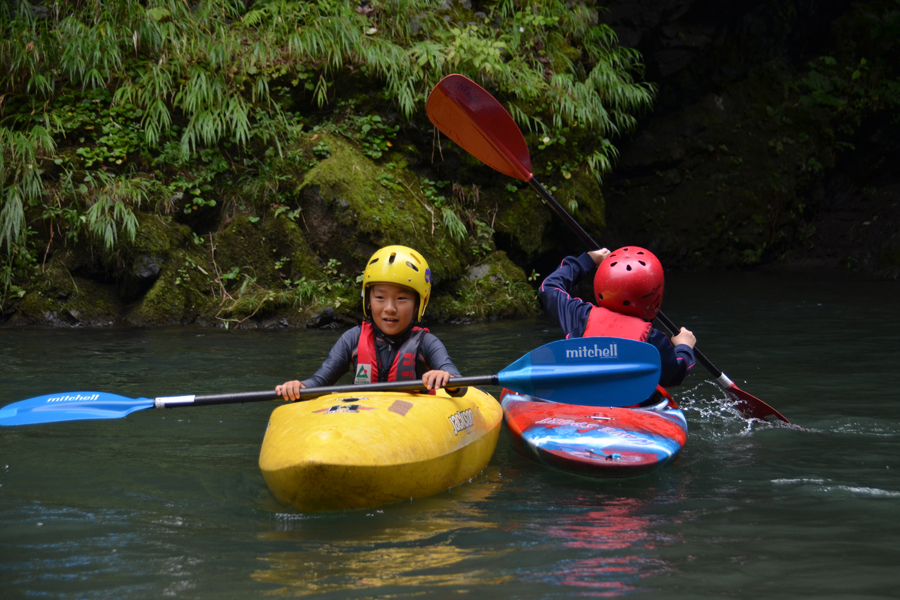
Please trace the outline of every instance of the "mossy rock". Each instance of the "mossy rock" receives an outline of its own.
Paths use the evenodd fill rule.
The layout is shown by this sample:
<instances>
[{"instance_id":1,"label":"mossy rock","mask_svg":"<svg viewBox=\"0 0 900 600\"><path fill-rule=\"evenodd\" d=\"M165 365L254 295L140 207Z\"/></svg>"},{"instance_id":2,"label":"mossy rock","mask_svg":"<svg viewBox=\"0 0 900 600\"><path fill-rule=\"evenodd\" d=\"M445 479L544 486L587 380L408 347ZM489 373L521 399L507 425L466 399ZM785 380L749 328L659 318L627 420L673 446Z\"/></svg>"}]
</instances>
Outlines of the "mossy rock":
<instances>
[{"instance_id":1,"label":"mossy rock","mask_svg":"<svg viewBox=\"0 0 900 600\"><path fill-rule=\"evenodd\" d=\"M318 258L311 250L301 228L282 213L277 216L271 213L262 219L238 214L215 238L215 261L220 272L228 273L236 269L251 276L262 285L276 286L286 279L297 280L303 277L314 277L321 271L321 264Z\"/></svg>"},{"instance_id":2,"label":"mossy rock","mask_svg":"<svg viewBox=\"0 0 900 600\"><path fill-rule=\"evenodd\" d=\"M232 287L249 278L263 285L272 286L278 278L276 264L283 256L292 254L290 250L284 250L286 240L280 232L272 232L270 240L270 232L273 228L258 218L239 214L215 236L215 259L217 270L226 276Z\"/></svg>"},{"instance_id":3,"label":"mossy rock","mask_svg":"<svg viewBox=\"0 0 900 600\"><path fill-rule=\"evenodd\" d=\"M449 238L443 227L439 210L428 203L419 185L419 179L401 163L391 168L377 164L360 152L357 147L335 136L320 133L318 140L330 149L330 156L308 171L298 189L304 222L304 233L312 249L320 256L327 256L339 261L347 273L361 273L368 258L380 247L395 244L408 246L420 252L427 260L437 283L461 274L467 261L464 249Z\"/></svg>"},{"instance_id":4,"label":"mossy rock","mask_svg":"<svg viewBox=\"0 0 900 600\"><path fill-rule=\"evenodd\" d=\"M113 285L99 283L91 279L73 276L60 260L51 260L44 272L40 282L16 304L16 313L12 320L12 325L38 324L59 327L99 327L113 325L122 308Z\"/></svg>"},{"instance_id":5,"label":"mossy rock","mask_svg":"<svg viewBox=\"0 0 900 600\"><path fill-rule=\"evenodd\" d=\"M182 325L197 322L204 324L211 324L219 299L215 297L215 271L210 257L203 247L190 242L182 247L169 253L160 266L159 275L148 291L128 313L125 319L128 324L136 326L153 326Z\"/></svg>"},{"instance_id":6,"label":"mossy rock","mask_svg":"<svg viewBox=\"0 0 900 600\"><path fill-rule=\"evenodd\" d=\"M506 191L503 198L496 203L499 208L494 228L506 242L505 246L510 248L518 262L532 262L542 255L558 253L561 245L570 250L584 247L584 242L572 234L563 220L529 187L512 192ZM563 179L552 194L559 203L594 239L598 239L606 227L605 202L600 185L593 176L585 172L570 173L569 179ZM570 200L577 204L575 211L569 210Z\"/></svg>"},{"instance_id":7,"label":"mossy rock","mask_svg":"<svg viewBox=\"0 0 900 600\"><path fill-rule=\"evenodd\" d=\"M129 303L138 300L149 290L158 278L165 263L176 249L186 246L193 238L190 228L185 225L174 222L171 218L137 212L138 225L135 240L123 247L122 260L124 267L119 270L117 278L118 293L123 302Z\"/></svg>"},{"instance_id":8,"label":"mossy rock","mask_svg":"<svg viewBox=\"0 0 900 600\"><path fill-rule=\"evenodd\" d=\"M789 248L801 219L808 189L817 185L823 170L833 164L827 124L817 111L803 108L783 84L788 74L776 62L751 70L746 79L725 86L715 94L710 93L672 113L653 119L624 150L607 192L610 213L616 220L616 243L643 245L656 252L667 268L746 267L775 260Z\"/></svg>"},{"instance_id":9,"label":"mossy rock","mask_svg":"<svg viewBox=\"0 0 900 600\"><path fill-rule=\"evenodd\" d=\"M470 268L467 273L453 284L447 292L435 297L429 307L430 317L440 320L453 320L459 322L491 320L502 318L523 318L537 315L540 310L536 291L529 285L522 269L510 261L505 252L497 251L488 256L479 264Z\"/></svg>"},{"instance_id":10,"label":"mossy rock","mask_svg":"<svg viewBox=\"0 0 900 600\"><path fill-rule=\"evenodd\" d=\"M577 209L572 213L574 217L593 238L598 238L606 227L606 204L601 185L595 177L586 171L578 169L561 186L561 190L557 192L555 197L565 209L571 199L577 202Z\"/></svg>"},{"instance_id":11,"label":"mossy rock","mask_svg":"<svg viewBox=\"0 0 900 600\"><path fill-rule=\"evenodd\" d=\"M545 231L553 216L547 207L541 205L540 201L536 197L531 189L521 190L510 196L500 207L495 224L496 231L502 236L508 240L508 245L512 248L526 260L534 257L546 250Z\"/></svg>"},{"instance_id":12,"label":"mossy rock","mask_svg":"<svg viewBox=\"0 0 900 600\"><path fill-rule=\"evenodd\" d=\"M214 302L213 296L215 271L208 248L208 242L193 233L189 227L170 218L138 213L139 227L134 242L126 247L124 254L126 266L120 273L118 284L120 299L131 305L121 313L124 321L132 326L158 326L179 325L197 322L207 322Z\"/></svg>"}]
</instances>

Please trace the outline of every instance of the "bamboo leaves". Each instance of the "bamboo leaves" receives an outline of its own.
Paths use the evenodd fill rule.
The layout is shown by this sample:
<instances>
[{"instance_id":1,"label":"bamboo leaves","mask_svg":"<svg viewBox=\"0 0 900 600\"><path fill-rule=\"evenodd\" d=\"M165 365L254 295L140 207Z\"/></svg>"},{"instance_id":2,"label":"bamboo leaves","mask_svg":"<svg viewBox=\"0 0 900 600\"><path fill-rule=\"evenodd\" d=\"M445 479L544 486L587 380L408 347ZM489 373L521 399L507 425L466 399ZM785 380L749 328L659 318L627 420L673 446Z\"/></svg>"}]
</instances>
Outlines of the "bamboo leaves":
<instances>
[{"instance_id":1,"label":"bamboo leaves","mask_svg":"<svg viewBox=\"0 0 900 600\"><path fill-rule=\"evenodd\" d=\"M85 184L81 188L88 196L91 204L86 213L88 225L91 233L102 242L107 252L111 253L115 250L119 231L124 231L131 242L135 239L138 223L133 209L140 206L147 196L141 182L135 179L115 178L100 170L94 175L88 175L85 179Z\"/></svg>"},{"instance_id":2,"label":"bamboo leaves","mask_svg":"<svg viewBox=\"0 0 900 600\"><path fill-rule=\"evenodd\" d=\"M0 2L0 67L5 74L0 100L0 247L8 257L18 251L37 256L28 226L44 221L45 255L53 242L54 230L66 240L84 234L110 252L137 228L136 210L154 199L161 212L191 214L216 204L198 187L178 184L186 174L209 173L203 185L222 186L226 169L245 168L248 178L263 176L262 156L289 155L299 127L335 115L314 109L347 106L345 91L365 97L367 116L396 112L410 120L423 110L425 95L441 77L455 71L465 73L501 96L514 118L530 132L566 143L565 174L580 168L599 176L609 171L616 151L609 139L635 126L634 114L650 106L654 88L638 81L642 68L637 52L619 47L613 31L598 23L596 5L578 0L487 0L478 5L479 13L445 0L383 0L361 4L355 0L209 0L87 1L62 0L54 3ZM372 127L354 139L372 159L380 160L390 147L386 124L381 132ZM469 218L458 219L455 206L441 205L440 219L452 238L460 240L473 225ZM210 156L217 156L224 166L212 169ZM142 182L136 171L154 171ZM183 196L198 196L186 205Z\"/></svg>"},{"instance_id":3,"label":"bamboo leaves","mask_svg":"<svg viewBox=\"0 0 900 600\"><path fill-rule=\"evenodd\" d=\"M633 113L652 103L652 87L634 82L633 74L641 72L640 57L633 51L619 47L612 29L597 23L597 11L588 5L555 0L487 2L483 9L495 18L462 19L437 0L392 0L362 9L354 1L334 0L313 3L287 0L257 0L247 9L242 2L223 0L199 2L192 8L177 0L160 0L145 7L138 3L110 2L73 10L58 22L11 16L4 28L8 41L0 44L0 59L13 75L11 84L46 95L52 94L59 80L51 72L54 68L70 82L88 88L112 86L116 102L129 102L142 109L146 143L161 144L180 120L184 126L179 142L184 153L228 139L243 145L250 141L256 116L274 106L269 85L278 78L308 81L312 101L321 108L330 102L335 79L360 67L385 82L385 93L409 119L419 110L427 90L443 76L455 70L466 73L518 100L519 122L530 127L545 122L556 129L577 123L606 138L634 127Z\"/></svg>"},{"instance_id":4,"label":"bamboo leaves","mask_svg":"<svg viewBox=\"0 0 900 600\"><path fill-rule=\"evenodd\" d=\"M27 132L14 131L0 126L0 200L3 204L0 214L0 246L5 245L8 253L21 241L25 227L25 207L40 203L42 186L40 159L54 151L55 144L48 125L35 125Z\"/></svg>"}]
</instances>

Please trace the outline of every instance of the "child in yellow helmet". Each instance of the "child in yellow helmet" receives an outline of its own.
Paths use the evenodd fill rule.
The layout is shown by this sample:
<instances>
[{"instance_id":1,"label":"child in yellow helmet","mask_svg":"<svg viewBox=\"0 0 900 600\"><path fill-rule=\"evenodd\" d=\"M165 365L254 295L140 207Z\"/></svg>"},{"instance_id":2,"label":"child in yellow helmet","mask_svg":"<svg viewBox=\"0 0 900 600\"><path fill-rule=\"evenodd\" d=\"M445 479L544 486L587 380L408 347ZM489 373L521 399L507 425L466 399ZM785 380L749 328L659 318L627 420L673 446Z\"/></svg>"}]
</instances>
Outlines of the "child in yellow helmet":
<instances>
[{"instance_id":1,"label":"child in yellow helmet","mask_svg":"<svg viewBox=\"0 0 900 600\"><path fill-rule=\"evenodd\" d=\"M415 326L422 316L430 298L431 284L431 272L425 259L416 251L404 246L395 246L381 248L370 258L363 274L362 292L365 321L344 333L335 345L318 371L309 379L288 381L276 387L276 393L286 400L297 400L301 388L335 385L338 379L353 368L355 384L372 383L382 381L420 380L428 390L444 387L451 377L461 376L440 340L426 329ZM459 394L465 390L447 389L450 394Z\"/></svg>"}]
</instances>

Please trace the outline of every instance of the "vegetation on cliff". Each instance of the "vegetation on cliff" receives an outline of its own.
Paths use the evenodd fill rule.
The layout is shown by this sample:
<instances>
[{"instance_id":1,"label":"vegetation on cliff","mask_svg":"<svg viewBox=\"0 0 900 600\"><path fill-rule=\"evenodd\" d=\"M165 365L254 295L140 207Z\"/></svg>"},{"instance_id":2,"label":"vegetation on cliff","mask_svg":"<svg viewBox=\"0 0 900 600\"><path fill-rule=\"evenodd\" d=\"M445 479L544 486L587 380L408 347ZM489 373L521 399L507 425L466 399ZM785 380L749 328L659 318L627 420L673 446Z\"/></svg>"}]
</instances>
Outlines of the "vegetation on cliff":
<instances>
[{"instance_id":1,"label":"vegetation on cliff","mask_svg":"<svg viewBox=\"0 0 900 600\"><path fill-rule=\"evenodd\" d=\"M497 234L523 255L541 251L542 228L521 215L538 212L538 201L511 183L484 191L467 179L464 162L444 180L438 180L433 162L450 149L435 146L433 129L422 125L426 94L441 77L456 71L470 76L498 95L540 150L535 169L589 222L603 224L603 203L598 184L616 154L611 139L635 126L635 115L650 106L653 88L639 81L642 67L637 52L619 46L610 27L598 24L596 10L589 2L499 0L478 5L431 0L346 1L214 0L197 2L72 0L67 2L8 2L0 5L0 65L3 71L0 110L0 316L15 323L39 322L101 325L124 320L137 325L196 322L227 325L255 323L323 324L332 319L359 316L355 275L368 255L381 244L404 243L418 247L433 264L443 318L508 316L535 312L537 306L525 273L496 248ZM487 265L490 285L468 286L477 265Z\"/></svg>"}]
</instances>

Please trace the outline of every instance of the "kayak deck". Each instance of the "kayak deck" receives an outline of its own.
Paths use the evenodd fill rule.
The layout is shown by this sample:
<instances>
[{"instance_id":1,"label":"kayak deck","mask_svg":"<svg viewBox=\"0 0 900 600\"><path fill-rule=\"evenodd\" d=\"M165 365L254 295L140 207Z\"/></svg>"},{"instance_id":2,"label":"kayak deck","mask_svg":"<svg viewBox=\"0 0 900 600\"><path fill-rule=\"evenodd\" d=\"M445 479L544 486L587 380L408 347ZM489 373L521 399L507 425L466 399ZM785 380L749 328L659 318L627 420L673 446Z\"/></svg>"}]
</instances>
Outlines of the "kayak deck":
<instances>
[{"instance_id":1,"label":"kayak deck","mask_svg":"<svg viewBox=\"0 0 900 600\"><path fill-rule=\"evenodd\" d=\"M393 393L336 394L280 406L272 413L262 446L259 464L268 486L277 500L305 512L364 508L430 495L467 481L485 468L495 449L502 421L502 409L492 396L476 388L470 388L462 397L451 397L442 389L435 394Z\"/></svg>"},{"instance_id":2,"label":"kayak deck","mask_svg":"<svg viewBox=\"0 0 900 600\"><path fill-rule=\"evenodd\" d=\"M563 471L591 477L604 478L628 477L643 474L669 463L679 455L686 441L687 423L683 413L676 407L665 404L647 409L598 407L562 404L537 400L530 397L514 393L507 393L502 396L502 407L514 448L522 455L541 464Z\"/></svg>"}]
</instances>

